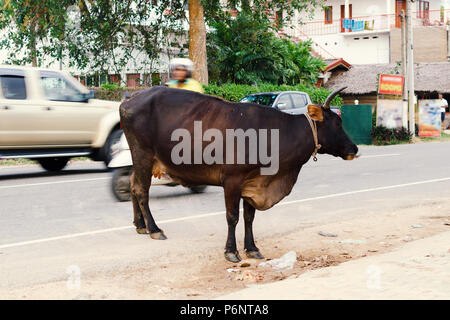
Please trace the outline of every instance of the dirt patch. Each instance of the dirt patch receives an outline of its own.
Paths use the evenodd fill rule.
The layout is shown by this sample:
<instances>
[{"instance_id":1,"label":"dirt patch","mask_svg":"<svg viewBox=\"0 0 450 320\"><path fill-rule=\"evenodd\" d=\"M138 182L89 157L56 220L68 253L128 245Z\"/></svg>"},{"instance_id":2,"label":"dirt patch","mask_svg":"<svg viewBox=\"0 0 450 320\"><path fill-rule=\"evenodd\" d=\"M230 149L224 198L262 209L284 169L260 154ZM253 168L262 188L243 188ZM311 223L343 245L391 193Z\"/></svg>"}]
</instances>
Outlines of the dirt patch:
<instances>
[{"instance_id":1,"label":"dirt patch","mask_svg":"<svg viewBox=\"0 0 450 320\"><path fill-rule=\"evenodd\" d=\"M143 261L136 265L124 269L84 274L79 289L67 290L67 281L48 283L20 289L0 294L2 298L32 299L36 298L53 299L209 299L239 290L256 284L267 283L300 276L310 270L330 267L354 259L389 251L408 242L424 238L450 229L450 201L437 203L432 201L415 207L372 215L363 215L355 219L306 228L287 234L278 234L259 240L257 244L267 259L263 260L246 259L236 264L228 263L223 257L223 251L219 248L214 250L206 251L193 247L190 252L182 254L162 256L158 261ZM293 249L296 253L297 258L293 265L292 269L276 270L269 266L259 266L261 262L277 258ZM336 237L321 236L319 232L323 234L336 234Z\"/></svg>"}]
</instances>

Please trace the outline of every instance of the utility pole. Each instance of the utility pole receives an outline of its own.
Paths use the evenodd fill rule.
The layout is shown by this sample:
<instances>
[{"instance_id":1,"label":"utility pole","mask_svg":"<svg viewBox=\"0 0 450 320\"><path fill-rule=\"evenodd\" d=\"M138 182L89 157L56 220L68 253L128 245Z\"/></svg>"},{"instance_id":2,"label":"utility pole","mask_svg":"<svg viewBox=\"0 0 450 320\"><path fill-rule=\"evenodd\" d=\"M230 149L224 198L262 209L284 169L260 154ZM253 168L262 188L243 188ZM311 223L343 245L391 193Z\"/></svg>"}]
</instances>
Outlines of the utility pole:
<instances>
[{"instance_id":1,"label":"utility pole","mask_svg":"<svg viewBox=\"0 0 450 320\"><path fill-rule=\"evenodd\" d=\"M446 27L447 43L447 61L450 62L450 29L448 24Z\"/></svg>"},{"instance_id":2,"label":"utility pole","mask_svg":"<svg viewBox=\"0 0 450 320\"><path fill-rule=\"evenodd\" d=\"M414 138L415 134L415 105L414 82L414 68L413 45L413 36L412 15L412 11L415 0L407 0L406 5L407 13L406 11L407 29L407 39L408 37L407 46L407 62L408 66L407 70L408 78L409 102L409 132Z\"/></svg>"},{"instance_id":3,"label":"utility pole","mask_svg":"<svg viewBox=\"0 0 450 320\"><path fill-rule=\"evenodd\" d=\"M407 72L407 39L406 35L407 35L406 15L404 10L402 9L400 19L401 17L401 42L402 64L402 74L404 78L403 88L402 103L403 107L402 108L403 120L402 124L404 128L408 128L408 94L407 85L408 81Z\"/></svg>"}]
</instances>

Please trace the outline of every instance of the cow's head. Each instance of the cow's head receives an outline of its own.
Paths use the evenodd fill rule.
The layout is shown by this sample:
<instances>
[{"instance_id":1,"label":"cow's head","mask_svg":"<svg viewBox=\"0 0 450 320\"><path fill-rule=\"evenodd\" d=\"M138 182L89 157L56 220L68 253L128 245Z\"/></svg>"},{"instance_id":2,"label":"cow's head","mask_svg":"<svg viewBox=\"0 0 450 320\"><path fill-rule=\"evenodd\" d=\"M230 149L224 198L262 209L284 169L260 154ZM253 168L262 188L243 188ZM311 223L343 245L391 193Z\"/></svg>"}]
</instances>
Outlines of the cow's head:
<instances>
[{"instance_id":1,"label":"cow's head","mask_svg":"<svg viewBox=\"0 0 450 320\"><path fill-rule=\"evenodd\" d=\"M337 114L330 110L330 104L333 99L338 93L347 87L343 87L331 93L327 98L323 105L308 105L308 113L312 119L316 121L318 137L318 143L322 146L317 152L322 153L330 154L334 156L338 156L346 160L352 160L357 157L358 149L356 145L351 140L344 131L342 125L342 120Z\"/></svg>"}]
</instances>

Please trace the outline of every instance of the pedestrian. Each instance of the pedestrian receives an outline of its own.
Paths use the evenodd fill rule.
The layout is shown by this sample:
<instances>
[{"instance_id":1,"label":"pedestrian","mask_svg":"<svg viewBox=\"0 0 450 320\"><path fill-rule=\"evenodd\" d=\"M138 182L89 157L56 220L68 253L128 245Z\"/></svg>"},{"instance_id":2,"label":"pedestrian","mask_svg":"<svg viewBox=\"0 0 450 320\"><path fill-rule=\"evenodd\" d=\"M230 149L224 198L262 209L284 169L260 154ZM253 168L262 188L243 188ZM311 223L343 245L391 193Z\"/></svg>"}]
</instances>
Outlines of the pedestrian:
<instances>
[{"instance_id":1,"label":"pedestrian","mask_svg":"<svg viewBox=\"0 0 450 320\"><path fill-rule=\"evenodd\" d=\"M439 102L441 114L441 125L442 129L445 129L445 125L444 124L445 120L445 116L446 110L448 107L448 103L446 99L444 99L442 93L439 93Z\"/></svg>"},{"instance_id":2,"label":"pedestrian","mask_svg":"<svg viewBox=\"0 0 450 320\"><path fill-rule=\"evenodd\" d=\"M203 93L203 87L199 82L192 78L193 63L190 59L184 58L174 58L170 63L170 69L172 80L167 83L168 88L169 87L183 89L194 91L198 92Z\"/></svg>"}]
</instances>

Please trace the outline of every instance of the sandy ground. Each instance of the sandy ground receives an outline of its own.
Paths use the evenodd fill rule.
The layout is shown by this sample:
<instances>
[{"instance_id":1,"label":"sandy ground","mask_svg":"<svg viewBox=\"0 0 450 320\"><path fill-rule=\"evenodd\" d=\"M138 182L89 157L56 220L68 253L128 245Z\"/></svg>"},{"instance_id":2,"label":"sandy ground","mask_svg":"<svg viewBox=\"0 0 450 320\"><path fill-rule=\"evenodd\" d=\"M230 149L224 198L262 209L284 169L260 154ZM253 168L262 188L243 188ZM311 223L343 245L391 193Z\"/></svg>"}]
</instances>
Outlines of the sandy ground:
<instances>
[{"instance_id":1,"label":"sandy ground","mask_svg":"<svg viewBox=\"0 0 450 320\"><path fill-rule=\"evenodd\" d=\"M279 300L298 299L302 300L309 299L439 299L450 300L450 230L431 237L411 242L390 252L343 263L336 267L324 268L306 273L297 278L248 288L219 298L235 300L244 299L260 299Z\"/></svg>"},{"instance_id":2,"label":"sandy ground","mask_svg":"<svg viewBox=\"0 0 450 320\"><path fill-rule=\"evenodd\" d=\"M408 207L392 212L380 212L375 216L361 213L360 218L306 228L287 234L275 234L256 243L267 258L277 258L294 249L297 255L297 260L291 270L277 271L269 267L259 267L260 260L244 260L237 264L226 262L220 248L209 251L194 250L195 254L170 255L164 256L156 261L142 261L138 264L121 269L99 271L83 274L80 280L70 278L66 281L47 283L6 291L0 291L0 299L208 299L220 297L246 288L287 279L295 279L300 275L314 273L316 269L331 270L330 266L336 266L347 261L379 255L404 246L419 239L427 238L450 230L450 200L443 200L439 202L430 201L422 205ZM315 298L329 297L327 286L308 288L315 292ZM337 238L318 235L318 231L337 234ZM385 292L379 296L389 298L389 292ZM244 296L250 300L258 296ZM437 275L438 279L442 280L441 275ZM416 271L420 273L420 266ZM350 277L352 273L344 275Z\"/></svg>"}]
</instances>

